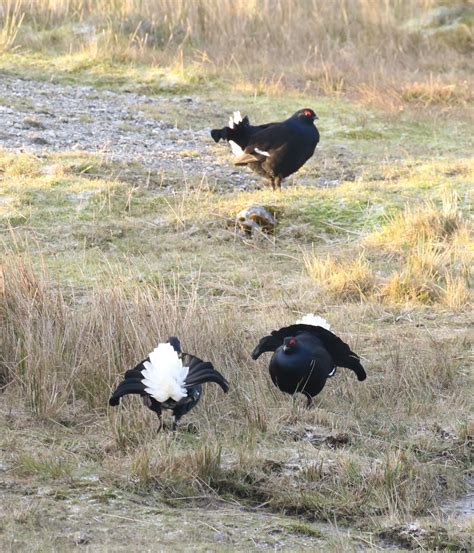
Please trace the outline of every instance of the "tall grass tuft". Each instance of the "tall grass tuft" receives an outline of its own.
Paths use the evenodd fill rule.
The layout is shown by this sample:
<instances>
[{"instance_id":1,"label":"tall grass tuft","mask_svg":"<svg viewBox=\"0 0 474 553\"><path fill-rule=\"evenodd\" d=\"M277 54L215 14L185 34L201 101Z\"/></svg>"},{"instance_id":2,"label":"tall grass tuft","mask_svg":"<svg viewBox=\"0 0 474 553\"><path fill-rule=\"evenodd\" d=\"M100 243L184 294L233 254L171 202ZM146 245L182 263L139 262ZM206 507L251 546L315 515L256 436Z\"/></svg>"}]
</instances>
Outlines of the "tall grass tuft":
<instances>
[{"instance_id":1,"label":"tall grass tuft","mask_svg":"<svg viewBox=\"0 0 474 553\"><path fill-rule=\"evenodd\" d=\"M329 256L322 258L317 257L314 253L304 253L304 263L307 271L311 278L326 290L332 295L345 300L355 300L359 301L364 299L373 292L375 281L375 276L369 263L362 254L354 259L343 259L339 260Z\"/></svg>"},{"instance_id":2,"label":"tall grass tuft","mask_svg":"<svg viewBox=\"0 0 474 553\"><path fill-rule=\"evenodd\" d=\"M250 81L254 84L276 82L331 95L357 89L364 97L393 103L393 99L430 105L434 103L450 104L455 98L462 102L472 99L472 91L465 85L468 47L458 47L455 37L449 41L408 22L422 19L437 6L437 0L409 0L390 2L383 0L302 0L295 2L283 0L82 0L24 0L7 4L11 8L0 12L7 44L27 49L77 55L84 54L84 63L103 60L165 65L183 73L193 67L204 76L215 75L235 81ZM472 35L467 14L465 27L468 35ZM16 32L25 13L21 33ZM449 67L451 71L437 71L439 67ZM380 88L391 91L382 97ZM432 73L440 73L435 82Z\"/></svg>"},{"instance_id":3,"label":"tall grass tuft","mask_svg":"<svg viewBox=\"0 0 474 553\"><path fill-rule=\"evenodd\" d=\"M467 219L462 213L458 205L459 200L455 194L445 194L442 205L438 206L431 202L415 207L408 206L379 230L366 237L364 244L373 254L382 253L392 258L392 268L388 277L380 289L380 297L385 301L400 303L442 304L452 309L462 309L468 305L471 297L470 288L472 253L470 246L470 227Z\"/></svg>"},{"instance_id":4,"label":"tall grass tuft","mask_svg":"<svg viewBox=\"0 0 474 553\"><path fill-rule=\"evenodd\" d=\"M0 53L5 52L13 48L18 34L22 25L25 14L22 10L22 0L8 0L2 9L0 5Z\"/></svg>"},{"instance_id":5,"label":"tall grass tuft","mask_svg":"<svg viewBox=\"0 0 474 553\"><path fill-rule=\"evenodd\" d=\"M470 297L469 286L469 267L461 261L461 267L455 249L447 245L420 241L409 253L400 270L395 272L381 292L383 296L398 303L415 302L430 304L438 302L453 308L465 308Z\"/></svg>"},{"instance_id":6,"label":"tall grass tuft","mask_svg":"<svg viewBox=\"0 0 474 553\"><path fill-rule=\"evenodd\" d=\"M18 388L34 414L48 418L58 416L66 405L81 399L90 409L106 410L111 390L126 369L141 361L157 344L172 335L179 336L185 350L209 360L235 384L230 397L220 409L214 402L219 392L209 385L206 395L210 402L207 411L210 418L239 412L247 418L250 425L264 426L266 403L273 398L264 395L260 401L254 401L264 387L261 373L253 371L249 365L245 325L224 309L211 310L201 302L196 288L170 282L130 288L118 285L113 288L98 288L85 297L73 289L60 293L42 270L33 270L31 263L21 256L11 253L4 257L2 269L3 281L0 305L1 329L0 367L3 381ZM125 447L135 444L149 423L143 414L122 418L119 409L111 418L117 441ZM126 398L126 406L136 398Z\"/></svg>"},{"instance_id":7,"label":"tall grass tuft","mask_svg":"<svg viewBox=\"0 0 474 553\"><path fill-rule=\"evenodd\" d=\"M462 233L467 231L468 225L459 208L459 199L455 193L444 193L441 206L428 202L414 207L407 205L402 212L395 216L377 232L368 236L363 243L370 247L379 247L396 252L404 251L422 241L427 242L451 242Z\"/></svg>"}]
</instances>

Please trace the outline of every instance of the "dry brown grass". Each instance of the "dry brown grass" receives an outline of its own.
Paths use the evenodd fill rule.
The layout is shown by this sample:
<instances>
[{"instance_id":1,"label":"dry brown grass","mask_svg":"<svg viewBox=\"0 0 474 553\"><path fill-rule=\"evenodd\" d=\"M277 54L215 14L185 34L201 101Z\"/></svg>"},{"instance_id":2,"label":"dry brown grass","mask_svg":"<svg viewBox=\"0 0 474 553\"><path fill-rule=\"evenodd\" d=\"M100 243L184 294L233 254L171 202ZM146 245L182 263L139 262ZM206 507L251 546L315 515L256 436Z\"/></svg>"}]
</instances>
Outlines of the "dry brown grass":
<instances>
[{"instance_id":1,"label":"dry brown grass","mask_svg":"<svg viewBox=\"0 0 474 553\"><path fill-rule=\"evenodd\" d=\"M469 288L470 267L466 263L466 257L458 252L455 248L449 245L432 243L420 241L408 254L403 263L401 270L394 273L381 291L381 296L396 303L417 302L430 304L438 302L452 308L460 309L468 307L471 294Z\"/></svg>"},{"instance_id":2,"label":"dry brown grass","mask_svg":"<svg viewBox=\"0 0 474 553\"><path fill-rule=\"evenodd\" d=\"M341 259L337 260L329 256L321 258L312 253L304 253L304 262L308 273L312 279L331 294L342 300L362 300L367 298L374 290L375 278L372 268L367 260L361 255L354 259Z\"/></svg>"},{"instance_id":3,"label":"dry brown grass","mask_svg":"<svg viewBox=\"0 0 474 553\"><path fill-rule=\"evenodd\" d=\"M12 255L5 258L3 266L4 299L2 305L3 330L2 335L3 344L2 351L14 352L15 361L10 357L2 360L3 380L14 381L22 390L33 412L42 417L53 417L71 400L85 400L90 409L104 407L119 374L154 346L157 336L166 337L174 334L186 336L186 347L198 355L215 350L214 343L229 344L227 363L237 363L243 354L236 330L231 330L224 313L217 332L205 309L198 305L195 287L186 288L181 285L170 288L159 281L154 285L127 291L126 287L98 290L86 299L84 307L72 309L63 294L50 288L44 275L36 276L29 263L24 261L21 256Z\"/></svg>"},{"instance_id":4,"label":"dry brown grass","mask_svg":"<svg viewBox=\"0 0 474 553\"><path fill-rule=\"evenodd\" d=\"M179 175L170 185L176 191L149 209L152 198L113 178L114 172L93 164L103 183L71 178L93 163L85 157L75 169L55 160L64 182L57 195L48 195L51 177L41 174L42 159L28 155L2 155L0 170L8 190L4 240L13 246L3 257L0 279L1 444L13 490L36 497L40 490L19 487L25 480L55 489L51 504L72 497L85 509L88 523L97 518L99 501L122 526L124 510L173 503L181 525L185 505L206 505L190 516L207 515L210 503L237 506L240 516L251 507L258 516L270 510L299 516L298 532L309 532L307 520L328 520L360 527L371 544L379 530L418 521L436 537L433 542L417 536L413 543L428 550L467 550L465 534L453 523L455 539L445 541L440 505L463 492L472 434L468 403L469 361L467 348L469 240L467 221L454 197L447 195L441 207L431 203L405 209L400 216L381 222L378 207L399 210L401 198L439 197L439 182L449 179L463 191L468 175L462 162L418 169L395 156L382 161L380 150L366 144L358 153L372 168L359 179L330 190L290 186L278 200L264 192L219 194L206 181ZM436 117L452 106L466 107L472 99L467 48L408 28L403 24L438 5L434 0L389 2L364 0L241 1L101 0L97 1L26 0L0 5L3 33L0 46L12 59L61 60L54 69L79 78L84 67L123 69L130 63L157 65L193 84L227 81L256 95L281 94L293 86L310 95L356 93L373 104L394 108L404 104L432 108ZM270 384L266 358L254 364L248 356L258 337L315 309L330 320L335 331L361 355L369 377L362 385L342 369L317 399L319 407L309 412ZM229 395L207 385L202 403L188 415L177 433L157 432L157 419L135 398L126 398L116 410L107 408L108 395L125 371L171 334L179 335L186 349L211 361L232 383ZM224 226L245 203L257 200L279 207L279 228L272 240L241 240ZM45 528L55 537L64 519L57 506L53 518L28 504L12 512L11 536L18 534L18 524ZM70 206L54 214L47 210L66 192L99 187L97 202L79 215ZM358 109L336 100L327 100L329 146L343 120ZM428 145L434 126L419 130L419 119L396 128L412 135L403 148L417 150L419 136ZM469 143L461 125L452 138L465 153ZM205 112L206 119L225 107L222 99ZM158 216L163 225L145 228L142 223ZM124 220L125 235L107 241ZM272 113L274 99L253 109ZM347 539L340 538L333 550L348 550ZM91 495L84 492L83 473L100 480L87 480ZM442 146L427 151L426 156L444 155ZM74 239L71 243L62 236L66 224ZM367 126L372 114L363 112L360 123ZM392 151L400 136L385 143ZM137 494L126 504L123 493Z\"/></svg>"},{"instance_id":5,"label":"dry brown grass","mask_svg":"<svg viewBox=\"0 0 474 553\"><path fill-rule=\"evenodd\" d=\"M101 287L85 295L64 286L61 293L44 272L33 271L28 256L11 253L3 259L3 294L1 304L1 368L7 401L34 414L28 425L69 424L71 409L80 414L73 424L84 433L84 443L72 442L43 444L44 450L12 449L13 474L43 481L76 482L80 458L101 463L104 479L114 488L140 491L145 498L157 493L181 506L183 498L223 498L298 514L308 520L368 521L403 520L428 513L463 487L458 477L466 460L465 401L459 387L464 380L465 354L462 335L445 337L421 332L417 326L373 330L372 319L383 314L373 306L362 344L353 335L347 339L365 359L370 378L361 386L349 375L339 374L336 385L328 386L321 398L322 408L308 411L277 392L269 383L265 360L253 365L248 356L257 336L275 326L276 315L284 323L291 315L274 308L247 312L208 302L200 296L199 288L167 283L127 286ZM224 401L220 391L208 385L202 404L186 418L197 425L197 435L185 432L186 422L178 433L156 433L157 419L132 397L116 409L107 409L107 398L123 371L145 355L156 343L172 333L180 336L186 349L212 361L229 379L232 389ZM352 314L350 304L344 312L352 318L347 327L359 325L367 304ZM89 431L102 445L90 453ZM439 427L450 436L449 441L437 438ZM341 313L339 327L347 328ZM360 293L359 284L350 290Z\"/></svg>"},{"instance_id":6,"label":"dry brown grass","mask_svg":"<svg viewBox=\"0 0 474 553\"><path fill-rule=\"evenodd\" d=\"M2 10L0 7L0 14L2 25L0 29L0 52L10 50L14 46L17 35L21 27L25 14L22 10L22 6L20 1L12 1L8 0Z\"/></svg>"},{"instance_id":7,"label":"dry brown grass","mask_svg":"<svg viewBox=\"0 0 474 553\"><path fill-rule=\"evenodd\" d=\"M382 286L380 294L383 299L397 303L416 302L432 304L439 303L453 309L467 308L471 299L470 285L472 256L469 220L461 214L458 205L458 197L452 195L445 195L441 207L430 203L415 207L408 206L379 231L371 234L363 242L374 252L381 249L396 254L399 260L400 268L392 273L386 283Z\"/></svg>"},{"instance_id":8,"label":"dry brown grass","mask_svg":"<svg viewBox=\"0 0 474 553\"><path fill-rule=\"evenodd\" d=\"M438 5L437 0L400 0L393 2L366 0L303 0L296 2L281 0L134 0L86 2L79 0L22 0L8 3L0 12L3 23L3 49L20 49L83 56L83 64L98 63L106 59L116 62L167 65L179 74L190 72L206 79L213 76L232 82L250 82L267 93L270 88L280 91L288 86L331 95L354 91L369 102L390 107L406 101L425 106L463 104L472 100L467 61L471 41L447 41L435 33L425 32L423 26L408 26L408 21L420 20ZM432 77L442 68L442 77Z\"/></svg>"},{"instance_id":9,"label":"dry brown grass","mask_svg":"<svg viewBox=\"0 0 474 553\"><path fill-rule=\"evenodd\" d=\"M459 206L459 198L454 194L445 192L440 206L432 202L426 202L421 205L408 205L377 232L372 233L364 239L364 244L371 248L382 248L389 251L400 253L417 244L421 241L433 243L439 243L444 242L453 244L458 243L468 244L469 240L469 227L467 219L462 215Z\"/></svg>"},{"instance_id":10,"label":"dry brown grass","mask_svg":"<svg viewBox=\"0 0 474 553\"><path fill-rule=\"evenodd\" d=\"M324 291L339 300L371 300L397 304L439 304L455 310L468 309L472 298L470 287L471 279L472 253L469 221L460 212L456 196L445 196L443 204L440 208L432 203L412 208L408 206L379 230L364 237L359 245L367 249L367 253L357 253L350 257L346 255L337 259L332 256L321 257L314 252L303 252L303 260L307 271L312 280Z\"/></svg>"}]
</instances>

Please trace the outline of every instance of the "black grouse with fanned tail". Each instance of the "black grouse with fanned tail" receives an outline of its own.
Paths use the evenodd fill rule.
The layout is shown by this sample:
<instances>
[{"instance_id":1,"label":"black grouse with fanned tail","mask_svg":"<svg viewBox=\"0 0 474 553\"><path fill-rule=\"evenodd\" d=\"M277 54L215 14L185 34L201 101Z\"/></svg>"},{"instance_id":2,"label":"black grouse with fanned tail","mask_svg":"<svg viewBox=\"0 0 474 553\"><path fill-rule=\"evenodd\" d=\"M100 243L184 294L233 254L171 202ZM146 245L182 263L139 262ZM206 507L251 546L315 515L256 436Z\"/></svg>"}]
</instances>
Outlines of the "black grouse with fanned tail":
<instances>
[{"instance_id":1,"label":"black grouse with fanned tail","mask_svg":"<svg viewBox=\"0 0 474 553\"><path fill-rule=\"evenodd\" d=\"M288 119L282 122L272 123L256 126L250 125L248 117L241 118L240 112L235 112L229 122L229 126L219 129L213 129L210 134L216 143L224 139L229 142L236 157L235 165L245 165L263 177L270 179L273 189L280 189L282 180L302 167L313 154L319 139L319 133L313 121L318 118L313 110L306 108L298 111Z\"/></svg>"},{"instance_id":2,"label":"black grouse with fanned tail","mask_svg":"<svg viewBox=\"0 0 474 553\"><path fill-rule=\"evenodd\" d=\"M308 314L300 321L293 325L272 331L270 335L263 337L252 353L254 361L265 352L274 352L269 365L270 376L273 382L280 390L289 394L302 393L307 397L308 407L312 405L313 399L325 386L327 379L335 375L337 367L349 368L355 372L359 381L366 380L366 373L358 357L347 344L329 330L329 324L324 319Z\"/></svg>"},{"instance_id":3,"label":"black grouse with fanned tail","mask_svg":"<svg viewBox=\"0 0 474 553\"><path fill-rule=\"evenodd\" d=\"M175 337L170 337L167 343L161 343L148 357L134 368L126 371L124 378L112 395L109 401L110 406L117 406L124 395L135 394L142 396L144 404L158 415L162 427L162 409L170 409L174 415L173 429L175 429L180 418L191 410L199 402L202 392L202 384L209 382L217 383L226 394L229 388L228 382L213 366L211 362L205 362L190 354L182 352L179 340Z\"/></svg>"}]
</instances>

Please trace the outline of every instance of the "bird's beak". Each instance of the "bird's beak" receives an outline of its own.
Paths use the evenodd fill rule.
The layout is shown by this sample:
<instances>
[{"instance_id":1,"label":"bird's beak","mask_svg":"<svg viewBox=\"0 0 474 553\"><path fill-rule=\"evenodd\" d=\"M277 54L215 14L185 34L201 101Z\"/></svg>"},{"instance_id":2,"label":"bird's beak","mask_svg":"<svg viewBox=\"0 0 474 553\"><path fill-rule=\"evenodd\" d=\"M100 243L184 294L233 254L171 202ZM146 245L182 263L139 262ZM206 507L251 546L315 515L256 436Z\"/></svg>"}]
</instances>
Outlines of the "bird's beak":
<instances>
[{"instance_id":1,"label":"bird's beak","mask_svg":"<svg viewBox=\"0 0 474 553\"><path fill-rule=\"evenodd\" d=\"M315 113L314 119L319 119L319 118Z\"/></svg>"}]
</instances>

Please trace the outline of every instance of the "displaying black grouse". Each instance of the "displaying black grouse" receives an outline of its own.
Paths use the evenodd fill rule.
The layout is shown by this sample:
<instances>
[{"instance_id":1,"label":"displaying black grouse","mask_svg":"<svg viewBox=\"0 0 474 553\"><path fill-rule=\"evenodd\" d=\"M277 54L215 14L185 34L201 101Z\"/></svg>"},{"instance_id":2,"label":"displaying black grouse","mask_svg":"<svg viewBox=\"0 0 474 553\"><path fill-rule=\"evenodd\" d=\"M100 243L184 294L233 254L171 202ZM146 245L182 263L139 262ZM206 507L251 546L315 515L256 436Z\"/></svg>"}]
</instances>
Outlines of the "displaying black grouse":
<instances>
[{"instance_id":1,"label":"displaying black grouse","mask_svg":"<svg viewBox=\"0 0 474 553\"><path fill-rule=\"evenodd\" d=\"M270 179L273 189L281 189L281 180L300 169L313 154L319 139L319 133L313 121L318 118L313 110L306 108L298 111L288 119L282 122L254 126L250 125L248 117L241 118L240 112L235 112L229 121L229 126L221 129L213 129L210 134L216 143L222 139L229 142L236 156L235 165L247 165L255 172L264 177Z\"/></svg>"},{"instance_id":2,"label":"displaying black grouse","mask_svg":"<svg viewBox=\"0 0 474 553\"><path fill-rule=\"evenodd\" d=\"M126 371L124 378L110 398L109 403L112 407L118 405L122 396L129 394L139 394L143 399L144 404L159 416L161 430L162 424L162 409L171 409L174 417L173 428L174 430L180 418L191 410L199 402L202 392L202 384L206 382L216 382L226 394L230 386L225 378L216 370L210 362L204 362L200 359L190 354L182 352L179 340L175 337L170 337L167 343L160 343L147 359L138 364L135 368Z\"/></svg>"},{"instance_id":3,"label":"displaying black grouse","mask_svg":"<svg viewBox=\"0 0 474 553\"><path fill-rule=\"evenodd\" d=\"M271 335L263 337L252 353L252 357L255 361L261 354L270 351L274 352L269 365L270 376L273 382L280 390L289 394L302 393L307 397L309 407L313 404L313 399L324 387L327 379L335 375L337 367L345 367L354 371L359 381L366 380L366 373L357 356L348 345L329 330L329 324L322 318L309 314L293 325L271 332Z\"/></svg>"}]
</instances>

